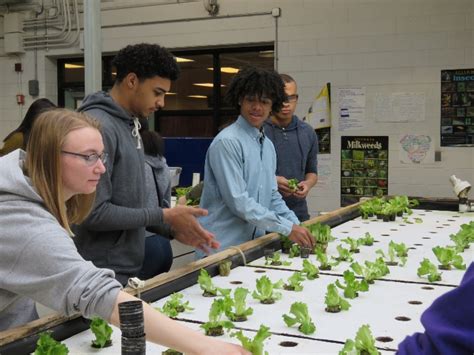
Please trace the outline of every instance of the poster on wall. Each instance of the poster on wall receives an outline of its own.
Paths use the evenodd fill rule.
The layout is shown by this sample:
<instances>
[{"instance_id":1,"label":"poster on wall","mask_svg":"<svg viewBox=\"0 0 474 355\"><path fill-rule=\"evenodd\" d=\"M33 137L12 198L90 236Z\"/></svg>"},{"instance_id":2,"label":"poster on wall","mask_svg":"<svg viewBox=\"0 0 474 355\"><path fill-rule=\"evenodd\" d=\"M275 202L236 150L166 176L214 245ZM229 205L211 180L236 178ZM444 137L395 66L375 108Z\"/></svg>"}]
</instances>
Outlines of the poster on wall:
<instances>
[{"instance_id":1,"label":"poster on wall","mask_svg":"<svg viewBox=\"0 0 474 355\"><path fill-rule=\"evenodd\" d=\"M441 146L472 146L474 143L474 69L460 69L456 70L441 70Z\"/></svg>"},{"instance_id":2,"label":"poster on wall","mask_svg":"<svg viewBox=\"0 0 474 355\"><path fill-rule=\"evenodd\" d=\"M330 83L327 83L320 89L319 94L315 98L312 104L309 108L307 114L302 120L306 122L314 128L318 138L319 154L330 154L331 132L331 87Z\"/></svg>"},{"instance_id":3,"label":"poster on wall","mask_svg":"<svg viewBox=\"0 0 474 355\"><path fill-rule=\"evenodd\" d=\"M433 141L431 137L427 135L421 134L410 134L401 134L399 140L400 147L399 152L400 162L403 164L434 164L435 160L435 151Z\"/></svg>"},{"instance_id":4,"label":"poster on wall","mask_svg":"<svg viewBox=\"0 0 474 355\"><path fill-rule=\"evenodd\" d=\"M341 136L341 206L346 206L358 202L361 197L383 196L388 194L388 136Z\"/></svg>"}]
</instances>

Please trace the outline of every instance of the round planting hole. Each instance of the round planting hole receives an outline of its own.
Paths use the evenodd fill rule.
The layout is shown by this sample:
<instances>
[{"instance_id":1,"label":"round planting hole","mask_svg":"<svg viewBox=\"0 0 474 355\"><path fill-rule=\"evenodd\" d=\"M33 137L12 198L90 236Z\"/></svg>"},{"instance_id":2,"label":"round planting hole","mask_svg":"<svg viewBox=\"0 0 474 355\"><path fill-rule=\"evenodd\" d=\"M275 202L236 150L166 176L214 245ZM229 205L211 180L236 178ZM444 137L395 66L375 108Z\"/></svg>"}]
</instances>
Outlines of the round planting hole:
<instances>
[{"instance_id":1,"label":"round planting hole","mask_svg":"<svg viewBox=\"0 0 474 355\"><path fill-rule=\"evenodd\" d=\"M381 337L376 337L375 339L380 342L389 342L393 341L393 338L386 336L379 336Z\"/></svg>"},{"instance_id":2,"label":"round planting hole","mask_svg":"<svg viewBox=\"0 0 474 355\"><path fill-rule=\"evenodd\" d=\"M420 216L425 216L427 215L423 213L419 213Z\"/></svg>"},{"instance_id":3,"label":"round planting hole","mask_svg":"<svg viewBox=\"0 0 474 355\"><path fill-rule=\"evenodd\" d=\"M350 232L346 231L342 231L341 233L348 234Z\"/></svg>"},{"instance_id":4,"label":"round planting hole","mask_svg":"<svg viewBox=\"0 0 474 355\"><path fill-rule=\"evenodd\" d=\"M418 246L422 246L424 245L420 243L416 243L413 245Z\"/></svg>"},{"instance_id":5,"label":"round planting hole","mask_svg":"<svg viewBox=\"0 0 474 355\"><path fill-rule=\"evenodd\" d=\"M266 273L266 270L257 269L256 271L255 269L255 273Z\"/></svg>"},{"instance_id":6,"label":"round planting hole","mask_svg":"<svg viewBox=\"0 0 474 355\"><path fill-rule=\"evenodd\" d=\"M454 222L457 220L451 219L446 220L450 222Z\"/></svg>"},{"instance_id":7,"label":"round planting hole","mask_svg":"<svg viewBox=\"0 0 474 355\"><path fill-rule=\"evenodd\" d=\"M431 234L436 234L438 232L436 231L430 231Z\"/></svg>"},{"instance_id":8,"label":"round planting hole","mask_svg":"<svg viewBox=\"0 0 474 355\"><path fill-rule=\"evenodd\" d=\"M435 228L442 229L443 229L443 226L438 226Z\"/></svg>"},{"instance_id":9,"label":"round planting hole","mask_svg":"<svg viewBox=\"0 0 474 355\"><path fill-rule=\"evenodd\" d=\"M396 320L401 321L410 321L411 319L411 318L404 316L399 316L395 317Z\"/></svg>"},{"instance_id":10,"label":"round planting hole","mask_svg":"<svg viewBox=\"0 0 474 355\"><path fill-rule=\"evenodd\" d=\"M412 305L421 305L422 303L423 302L419 301L414 300L412 301L407 302Z\"/></svg>"},{"instance_id":11,"label":"round planting hole","mask_svg":"<svg viewBox=\"0 0 474 355\"><path fill-rule=\"evenodd\" d=\"M431 237L422 237L422 239L431 239Z\"/></svg>"},{"instance_id":12,"label":"round planting hole","mask_svg":"<svg viewBox=\"0 0 474 355\"><path fill-rule=\"evenodd\" d=\"M360 228L360 226L354 226L351 228Z\"/></svg>"},{"instance_id":13,"label":"round planting hole","mask_svg":"<svg viewBox=\"0 0 474 355\"><path fill-rule=\"evenodd\" d=\"M399 226L407 226L404 224L399 224Z\"/></svg>"},{"instance_id":14,"label":"round planting hole","mask_svg":"<svg viewBox=\"0 0 474 355\"><path fill-rule=\"evenodd\" d=\"M380 234L383 236L390 236L390 234Z\"/></svg>"},{"instance_id":15,"label":"round planting hole","mask_svg":"<svg viewBox=\"0 0 474 355\"><path fill-rule=\"evenodd\" d=\"M379 243L381 241L377 240L374 240L374 243Z\"/></svg>"},{"instance_id":16,"label":"round planting hole","mask_svg":"<svg viewBox=\"0 0 474 355\"><path fill-rule=\"evenodd\" d=\"M398 231L398 229L397 229L393 228L395 229L390 229L390 231Z\"/></svg>"},{"instance_id":17,"label":"round planting hole","mask_svg":"<svg viewBox=\"0 0 474 355\"><path fill-rule=\"evenodd\" d=\"M239 285L243 283L242 281L231 281L230 284L232 284Z\"/></svg>"},{"instance_id":18,"label":"round planting hole","mask_svg":"<svg viewBox=\"0 0 474 355\"><path fill-rule=\"evenodd\" d=\"M451 217L455 218L460 218L460 216L458 215L455 215Z\"/></svg>"},{"instance_id":19,"label":"round planting hole","mask_svg":"<svg viewBox=\"0 0 474 355\"><path fill-rule=\"evenodd\" d=\"M432 212L432 210L425 210L425 212Z\"/></svg>"},{"instance_id":20,"label":"round planting hole","mask_svg":"<svg viewBox=\"0 0 474 355\"><path fill-rule=\"evenodd\" d=\"M415 247L410 247L407 249L415 250L417 248Z\"/></svg>"},{"instance_id":21,"label":"round planting hole","mask_svg":"<svg viewBox=\"0 0 474 355\"><path fill-rule=\"evenodd\" d=\"M290 341L282 341L284 342L280 342L279 345L283 347L295 347L299 344L298 343Z\"/></svg>"},{"instance_id":22,"label":"round planting hole","mask_svg":"<svg viewBox=\"0 0 474 355\"><path fill-rule=\"evenodd\" d=\"M442 225L444 226L450 226L450 224L446 224L448 223L444 224Z\"/></svg>"},{"instance_id":23,"label":"round planting hole","mask_svg":"<svg viewBox=\"0 0 474 355\"><path fill-rule=\"evenodd\" d=\"M422 287L421 288L421 289L428 290L434 290L434 288L430 286L424 286Z\"/></svg>"}]
</instances>

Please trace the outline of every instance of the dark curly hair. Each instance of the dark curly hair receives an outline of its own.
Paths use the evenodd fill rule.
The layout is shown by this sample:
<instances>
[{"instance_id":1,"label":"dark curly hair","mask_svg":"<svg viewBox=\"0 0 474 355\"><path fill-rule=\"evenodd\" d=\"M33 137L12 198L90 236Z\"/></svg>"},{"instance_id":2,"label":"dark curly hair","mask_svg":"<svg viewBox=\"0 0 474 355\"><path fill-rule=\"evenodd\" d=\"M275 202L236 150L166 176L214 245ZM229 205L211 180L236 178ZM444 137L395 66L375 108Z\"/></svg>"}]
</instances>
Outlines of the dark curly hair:
<instances>
[{"instance_id":1,"label":"dark curly hair","mask_svg":"<svg viewBox=\"0 0 474 355\"><path fill-rule=\"evenodd\" d=\"M284 84L279 74L275 71L270 69L266 69L248 66L240 70L238 74L232 79L225 97L226 101L232 106L239 110L240 108L239 102L246 96L266 97L272 100L272 111L279 111L286 99L286 95L284 89Z\"/></svg>"},{"instance_id":2,"label":"dark curly hair","mask_svg":"<svg viewBox=\"0 0 474 355\"><path fill-rule=\"evenodd\" d=\"M175 58L167 49L156 44L140 43L141 44L129 45L120 50L112 61L112 65L116 67L117 74L116 77L116 82L120 83L129 73L135 73L140 81L157 76L175 81L179 75L179 68Z\"/></svg>"}]
</instances>

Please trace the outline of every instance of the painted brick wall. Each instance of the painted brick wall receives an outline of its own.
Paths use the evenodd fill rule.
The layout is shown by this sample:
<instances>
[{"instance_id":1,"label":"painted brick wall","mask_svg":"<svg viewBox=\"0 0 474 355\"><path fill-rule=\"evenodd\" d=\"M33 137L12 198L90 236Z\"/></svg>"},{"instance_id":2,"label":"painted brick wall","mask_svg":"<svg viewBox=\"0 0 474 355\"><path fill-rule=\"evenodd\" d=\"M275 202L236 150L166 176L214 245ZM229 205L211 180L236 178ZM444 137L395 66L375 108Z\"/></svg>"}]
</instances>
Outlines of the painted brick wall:
<instances>
[{"instance_id":1,"label":"painted brick wall","mask_svg":"<svg viewBox=\"0 0 474 355\"><path fill-rule=\"evenodd\" d=\"M279 54L278 69L295 77L299 86L300 98L297 113L303 117L323 83L331 82L334 95L339 87L366 87L366 129L340 132L338 128L337 102L333 100L333 117L332 142L328 183L312 190L309 200L312 214L339 207L340 163L339 151L341 133L345 135L388 135L390 140L389 193L445 197L453 196L447 179L453 173L474 183L474 148L441 148L439 143L440 109L440 69L474 68L474 2L469 0L220 0L219 19L195 20L208 17L200 1L152 6L145 6L149 1L116 1L103 1L103 52L114 52L126 44L147 41L159 43L173 49L269 42L275 41L275 19L269 14L274 7L281 7L282 15L278 20L278 44ZM374 120L374 102L376 93L390 94L395 92L424 92L426 100L424 121L412 123L379 123ZM3 44L0 36L0 136L3 137L18 124L21 116L13 99L17 91L17 78L12 66L18 58L2 56ZM399 162L398 136L403 133L427 134L433 137L436 150L441 152L442 161L427 165L406 165ZM56 84L54 56L77 54L81 51L77 48L37 52L41 94L56 99ZM26 66L21 87L26 92L26 84L33 74L33 53L29 52L20 58ZM130 4L144 5L136 8L118 8ZM177 22L162 23L163 19ZM27 104L32 99L27 96Z\"/></svg>"}]
</instances>

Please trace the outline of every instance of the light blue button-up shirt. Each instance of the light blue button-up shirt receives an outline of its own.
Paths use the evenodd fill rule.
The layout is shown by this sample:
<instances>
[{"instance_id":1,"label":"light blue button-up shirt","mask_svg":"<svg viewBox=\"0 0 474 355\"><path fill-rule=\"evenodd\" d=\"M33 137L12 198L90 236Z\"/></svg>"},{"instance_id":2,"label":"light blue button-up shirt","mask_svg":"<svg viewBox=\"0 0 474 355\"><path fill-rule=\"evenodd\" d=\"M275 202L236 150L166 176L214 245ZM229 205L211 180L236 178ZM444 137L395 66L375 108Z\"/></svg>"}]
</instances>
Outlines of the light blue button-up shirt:
<instances>
[{"instance_id":1,"label":"light blue button-up shirt","mask_svg":"<svg viewBox=\"0 0 474 355\"><path fill-rule=\"evenodd\" d=\"M276 169L276 154L272 142L258 129L251 125L240 115L236 122L217 135L210 146L206 156L204 187L200 206L208 210L208 216L199 219L204 228L215 234L221 245L220 250L237 245L263 235L267 232L277 232L285 235L289 235L294 224L299 224L297 217L286 205L278 191L275 173ZM198 257L203 255L198 252Z\"/></svg>"}]
</instances>

